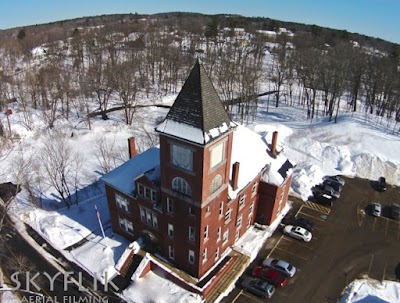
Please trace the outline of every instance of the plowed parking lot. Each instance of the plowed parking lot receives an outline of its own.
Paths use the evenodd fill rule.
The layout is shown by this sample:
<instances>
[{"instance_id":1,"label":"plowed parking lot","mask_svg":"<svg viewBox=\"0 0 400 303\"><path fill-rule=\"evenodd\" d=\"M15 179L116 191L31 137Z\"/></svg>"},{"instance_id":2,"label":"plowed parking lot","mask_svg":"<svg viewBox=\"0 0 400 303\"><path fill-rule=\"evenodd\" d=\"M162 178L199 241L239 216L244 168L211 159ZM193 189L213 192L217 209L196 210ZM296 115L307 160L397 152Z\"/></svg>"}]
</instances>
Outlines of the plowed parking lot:
<instances>
[{"instance_id":1,"label":"plowed parking lot","mask_svg":"<svg viewBox=\"0 0 400 303\"><path fill-rule=\"evenodd\" d=\"M375 191L369 181L360 179L346 179L346 184L343 189L341 196L331 209L320 205L295 200L291 213L300 215L313 221L315 225L311 242L305 243L282 234L280 227L267 242L257 258L249 268L244 275L249 275L255 266L259 266L265 257L280 258L293 264L298 270L294 278L289 278L286 286L277 290L269 302L337 302L343 290L347 284L355 279L367 276L379 280L400 280L399 272L400 262L400 222L389 218L389 205L393 202L400 202L400 192L398 188L388 187L387 191L382 193ZM239 286L221 302L262 302L264 301L244 291ZM368 205L375 201L380 201L383 207L382 217L376 218L368 215Z\"/></svg>"}]
</instances>

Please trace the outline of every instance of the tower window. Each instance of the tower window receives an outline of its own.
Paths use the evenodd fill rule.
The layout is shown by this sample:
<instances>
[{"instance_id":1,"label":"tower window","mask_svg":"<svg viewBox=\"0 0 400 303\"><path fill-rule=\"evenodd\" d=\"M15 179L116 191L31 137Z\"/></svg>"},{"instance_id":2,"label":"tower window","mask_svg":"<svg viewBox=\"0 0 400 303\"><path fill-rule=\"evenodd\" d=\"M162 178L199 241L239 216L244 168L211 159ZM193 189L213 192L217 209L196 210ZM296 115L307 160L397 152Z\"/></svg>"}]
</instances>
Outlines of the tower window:
<instances>
[{"instance_id":1,"label":"tower window","mask_svg":"<svg viewBox=\"0 0 400 303\"><path fill-rule=\"evenodd\" d=\"M184 147L180 145L177 145L173 144L171 148L171 162L173 165L186 170L192 171L193 167L193 155L191 150Z\"/></svg>"},{"instance_id":2,"label":"tower window","mask_svg":"<svg viewBox=\"0 0 400 303\"><path fill-rule=\"evenodd\" d=\"M168 236L171 238L175 237L174 236L174 228L172 224L168 223Z\"/></svg>"},{"instance_id":3,"label":"tower window","mask_svg":"<svg viewBox=\"0 0 400 303\"><path fill-rule=\"evenodd\" d=\"M210 165L211 169L215 167L223 161L224 157L224 144L223 142L211 149Z\"/></svg>"},{"instance_id":4,"label":"tower window","mask_svg":"<svg viewBox=\"0 0 400 303\"><path fill-rule=\"evenodd\" d=\"M173 200L169 198L167 198L167 211L169 214L173 214Z\"/></svg>"},{"instance_id":5,"label":"tower window","mask_svg":"<svg viewBox=\"0 0 400 303\"><path fill-rule=\"evenodd\" d=\"M172 182L172 189L185 195L190 196L191 196L192 192L191 193L191 188L187 181L184 179L180 177L175 177Z\"/></svg>"},{"instance_id":6,"label":"tower window","mask_svg":"<svg viewBox=\"0 0 400 303\"><path fill-rule=\"evenodd\" d=\"M213 179L211 183L210 192L210 194L214 193L217 190L222 186L222 176L219 174L217 174Z\"/></svg>"}]
</instances>

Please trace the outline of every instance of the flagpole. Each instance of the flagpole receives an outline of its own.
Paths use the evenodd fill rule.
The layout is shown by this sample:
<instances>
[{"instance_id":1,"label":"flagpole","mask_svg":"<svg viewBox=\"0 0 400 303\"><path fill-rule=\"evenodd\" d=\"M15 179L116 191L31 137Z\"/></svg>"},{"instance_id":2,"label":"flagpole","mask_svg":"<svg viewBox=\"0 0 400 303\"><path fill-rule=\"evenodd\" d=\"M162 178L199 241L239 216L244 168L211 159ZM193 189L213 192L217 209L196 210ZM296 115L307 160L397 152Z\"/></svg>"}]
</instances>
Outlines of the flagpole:
<instances>
[{"instance_id":1,"label":"flagpole","mask_svg":"<svg viewBox=\"0 0 400 303\"><path fill-rule=\"evenodd\" d=\"M98 210L97 205L94 205L96 212L97 217L102 233L104 239L105 237L105 235L103 227L101 220L99 211Z\"/></svg>"}]
</instances>

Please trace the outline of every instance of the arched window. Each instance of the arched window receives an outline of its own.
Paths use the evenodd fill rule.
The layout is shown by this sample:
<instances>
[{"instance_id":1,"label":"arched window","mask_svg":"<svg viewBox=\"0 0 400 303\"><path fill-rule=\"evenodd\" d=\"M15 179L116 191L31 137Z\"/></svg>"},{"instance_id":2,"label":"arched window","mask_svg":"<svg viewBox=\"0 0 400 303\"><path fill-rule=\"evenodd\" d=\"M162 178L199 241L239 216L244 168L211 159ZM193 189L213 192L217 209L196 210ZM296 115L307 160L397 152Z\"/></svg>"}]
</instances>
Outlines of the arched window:
<instances>
[{"instance_id":1,"label":"arched window","mask_svg":"<svg viewBox=\"0 0 400 303\"><path fill-rule=\"evenodd\" d=\"M219 174L215 176L211 183L210 192L211 195L213 193L222 186L222 176Z\"/></svg>"},{"instance_id":2,"label":"arched window","mask_svg":"<svg viewBox=\"0 0 400 303\"><path fill-rule=\"evenodd\" d=\"M187 181L180 177L175 177L172 182L172 189L185 195L190 196L191 196L191 188Z\"/></svg>"}]
</instances>

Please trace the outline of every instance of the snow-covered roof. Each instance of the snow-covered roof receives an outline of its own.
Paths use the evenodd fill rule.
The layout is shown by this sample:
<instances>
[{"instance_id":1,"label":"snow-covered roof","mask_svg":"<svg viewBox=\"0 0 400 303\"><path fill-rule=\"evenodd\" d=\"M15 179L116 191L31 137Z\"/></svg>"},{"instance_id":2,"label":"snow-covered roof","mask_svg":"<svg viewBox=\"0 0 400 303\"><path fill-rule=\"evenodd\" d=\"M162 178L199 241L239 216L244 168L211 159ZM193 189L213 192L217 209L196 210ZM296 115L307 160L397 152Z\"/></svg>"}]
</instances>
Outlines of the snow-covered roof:
<instances>
[{"instance_id":1,"label":"snow-covered roof","mask_svg":"<svg viewBox=\"0 0 400 303\"><path fill-rule=\"evenodd\" d=\"M155 181L159 179L159 174L160 170L158 168L160 161L160 153L159 146L150 149L132 158L120 166L116 168L102 177L101 180L107 184L123 192L128 195L133 195L135 187L134 184L134 179L141 175L145 174L150 180Z\"/></svg>"},{"instance_id":2,"label":"snow-covered roof","mask_svg":"<svg viewBox=\"0 0 400 303\"><path fill-rule=\"evenodd\" d=\"M198 58L185 83L173 104L165 119L156 129L156 131L196 143L204 145L236 126L230 119L211 81L199 59Z\"/></svg>"},{"instance_id":3,"label":"snow-covered roof","mask_svg":"<svg viewBox=\"0 0 400 303\"><path fill-rule=\"evenodd\" d=\"M279 154L275 157L270 157L268 143L266 138L243 126L238 126L233 135L233 140L231 160L231 167L235 162L239 162L240 164L238 180L238 187L235 191L230 185L229 190L229 195L231 199L235 198L240 191L257 177L260 172L263 172L262 181L278 186L282 184L286 176L291 174L293 165L289 162L287 158L281 154Z\"/></svg>"}]
</instances>

